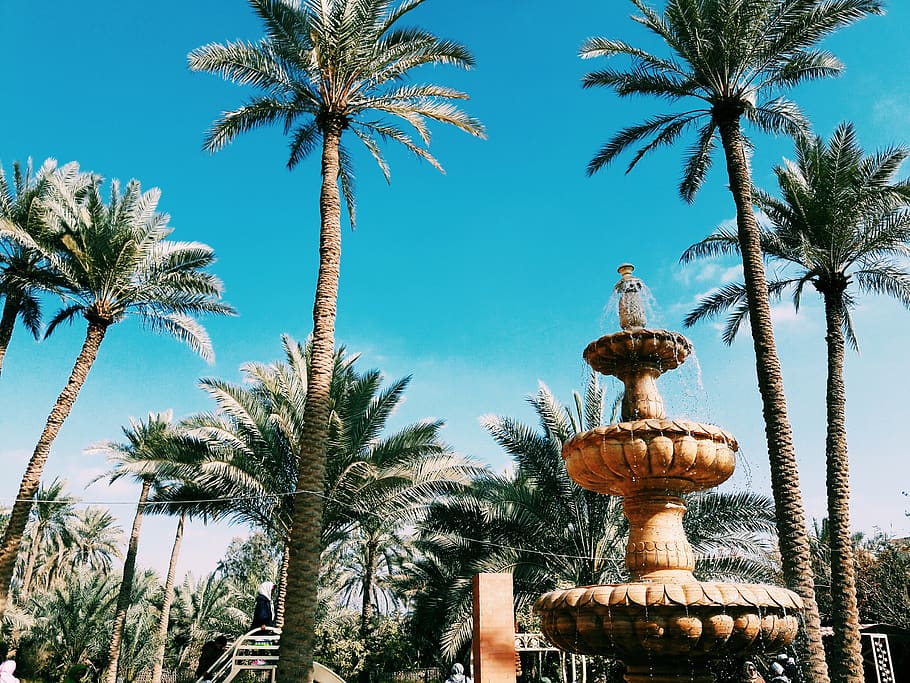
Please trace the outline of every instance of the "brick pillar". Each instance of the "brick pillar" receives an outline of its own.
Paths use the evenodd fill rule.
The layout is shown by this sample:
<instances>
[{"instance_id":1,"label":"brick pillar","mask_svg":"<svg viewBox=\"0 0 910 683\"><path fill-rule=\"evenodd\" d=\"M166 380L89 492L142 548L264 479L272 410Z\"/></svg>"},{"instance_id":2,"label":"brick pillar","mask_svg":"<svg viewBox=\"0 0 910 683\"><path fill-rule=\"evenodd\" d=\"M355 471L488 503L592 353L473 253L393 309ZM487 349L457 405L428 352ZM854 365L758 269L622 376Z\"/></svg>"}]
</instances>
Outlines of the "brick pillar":
<instances>
[{"instance_id":1,"label":"brick pillar","mask_svg":"<svg viewBox=\"0 0 910 683\"><path fill-rule=\"evenodd\" d=\"M512 575L508 573L476 574L473 581L473 671L475 683L516 683L516 674L513 593Z\"/></svg>"}]
</instances>

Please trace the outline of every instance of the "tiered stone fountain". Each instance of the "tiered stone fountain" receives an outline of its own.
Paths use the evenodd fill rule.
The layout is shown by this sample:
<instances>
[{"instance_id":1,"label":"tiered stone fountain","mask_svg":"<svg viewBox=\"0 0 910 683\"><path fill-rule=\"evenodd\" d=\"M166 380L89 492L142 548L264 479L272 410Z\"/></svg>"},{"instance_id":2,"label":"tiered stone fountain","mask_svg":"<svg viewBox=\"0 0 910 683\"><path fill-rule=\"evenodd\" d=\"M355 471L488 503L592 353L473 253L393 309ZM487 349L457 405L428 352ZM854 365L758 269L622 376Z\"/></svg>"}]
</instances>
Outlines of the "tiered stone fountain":
<instances>
[{"instance_id":1,"label":"tiered stone fountain","mask_svg":"<svg viewBox=\"0 0 910 683\"><path fill-rule=\"evenodd\" d=\"M691 352L691 342L679 333L646 327L640 280L632 276L633 266L626 264L619 268L622 278L617 285L621 331L598 339L587 346L583 357L597 372L618 377L625 385L621 422L579 434L564 445L563 455L569 475L582 487L602 494L623 496L624 511L631 525L625 560L631 583L580 587L546 593L535 604L545 635L557 646L572 653L614 656L625 663L628 683L709 683L714 678L705 665L709 659L764 649L773 652L788 646L797 635L802 601L796 593L774 586L696 581L692 573L696 561L681 524L686 508L682 494L713 488L733 474L738 445L733 436L718 427L687 420L667 420L656 380L662 373L680 366Z\"/></svg>"}]
</instances>

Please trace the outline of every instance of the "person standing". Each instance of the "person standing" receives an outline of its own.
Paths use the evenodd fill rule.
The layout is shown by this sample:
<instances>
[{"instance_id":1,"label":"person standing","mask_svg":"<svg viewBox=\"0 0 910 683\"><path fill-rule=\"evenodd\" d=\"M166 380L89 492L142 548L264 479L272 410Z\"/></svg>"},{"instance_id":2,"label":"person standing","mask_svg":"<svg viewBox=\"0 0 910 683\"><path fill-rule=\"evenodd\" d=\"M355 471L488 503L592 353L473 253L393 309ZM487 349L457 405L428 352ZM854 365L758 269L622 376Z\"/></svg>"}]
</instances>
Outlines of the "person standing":
<instances>
[{"instance_id":1,"label":"person standing","mask_svg":"<svg viewBox=\"0 0 910 683\"><path fill-rule=\"evenodd\" d=\"M274 583L270 581L266 581L260 584L256 599L252 623L249 630L251 631L257 628L275 628L275 615L274 606L272 600L272 593L275 587Z\"/></svg>"},{"instance_id":2,"label":"person standing","mask_svg":"<svg viewBox=\"0 0 910 683\"><path fill-rule=\"evenodd\" d=\"M456 662L453 666L450 674L445 683L472 683L472 679L464 674L464 666L460 663Z\"/></svg>"}]
</instances>

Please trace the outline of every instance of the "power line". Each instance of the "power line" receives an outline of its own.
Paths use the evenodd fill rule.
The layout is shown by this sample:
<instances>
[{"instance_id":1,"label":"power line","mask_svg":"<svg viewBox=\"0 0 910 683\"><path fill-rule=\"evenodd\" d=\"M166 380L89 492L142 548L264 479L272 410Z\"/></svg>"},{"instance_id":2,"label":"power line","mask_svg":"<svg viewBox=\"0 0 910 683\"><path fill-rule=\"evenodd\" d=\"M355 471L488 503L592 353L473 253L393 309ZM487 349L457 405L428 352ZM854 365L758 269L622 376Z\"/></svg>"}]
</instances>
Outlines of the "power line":
<instances>
[{"instance_id":1,"label":"power line","mask_svg":"<svg viewBox=\"0 0 910 683\"><path fill-rule=\"evenodd\" d=\"M328 499L323 493L306 489L283 493L267 493L199 499L192 499L157 501L146 501L145 506L167 506L194 503L205 503L226 502L242 500L252 500L272 498L280 498L308 493ZM14 504L18 502L33 503L42 503L54 505L60 505L87 506L92 505L115 506L136 506L138 501L87 501L80 499L69 501L54 499L38 499L34 498L24 499L0 499L3 504Z\"/></svg>"},{"instance_id":2,"label":"power line","mask_svg":"<svg viewBox=\"0 0 910 683\"><path fill-rule=\"evenodd\" d=\"M571 555L538 550L531 548L513 546L494 542L490 540L459 536L459 540L518 553L532 554L556 559L579 560L598 562L608 562L614 564L625 561L625 555L607 557L603 556ZM144 504L148 507L164 507L190 503L213 503L249 500L276 499L304 494L308 494L331 500L328 496L318 491L303 489L284 493L265 493L204 499L191 499L168 501L149 501ZM79 505L84 506L95 505L104 506L119 505L138 506L137 501L89 501L77 500L69 502L52 499L33 499L14 499L14 502L46 503L60 505ZM717 556L706 553L693 553L695 559L717 559ZM365 514L379 518L383 518L382 514L369 510L361 510ZM358 518L342 511L342 515L355 522ZM735 559L743 557L733 554L724 557Z\"/></svg>"}]
</instances>

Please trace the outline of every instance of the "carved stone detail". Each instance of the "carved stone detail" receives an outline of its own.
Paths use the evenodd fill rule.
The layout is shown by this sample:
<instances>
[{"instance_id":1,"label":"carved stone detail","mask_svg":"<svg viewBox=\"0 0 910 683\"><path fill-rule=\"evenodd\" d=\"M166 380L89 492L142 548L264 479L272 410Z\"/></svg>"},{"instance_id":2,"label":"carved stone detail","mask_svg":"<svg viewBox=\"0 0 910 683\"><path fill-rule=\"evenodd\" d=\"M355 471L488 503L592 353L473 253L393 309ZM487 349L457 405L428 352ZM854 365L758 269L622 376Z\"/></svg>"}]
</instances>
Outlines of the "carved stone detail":
<instances>
[{"instance_id":1,"label":"carved stone detail","mask_svg":"<svg viewBox=\"0 0 910 683\"><path fill-rule=\"evenodd\" d=\"M739 445L732 435L716 426L683 420L647 419L602 426L575 436L564 444L563 455L568 473L582 487L604 494L626 496L637 490L662 489L683 492L703 490L716 486L731 476L735 467L735 455Z\"/></svg>"}]
</instances>

